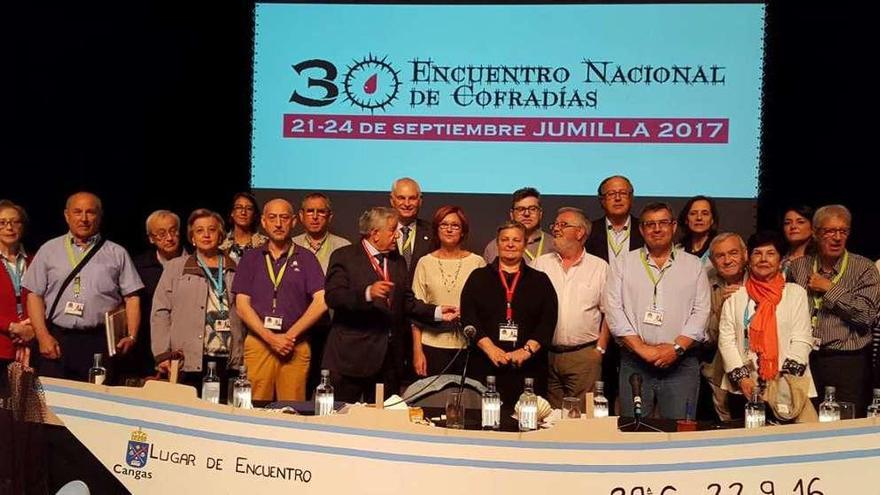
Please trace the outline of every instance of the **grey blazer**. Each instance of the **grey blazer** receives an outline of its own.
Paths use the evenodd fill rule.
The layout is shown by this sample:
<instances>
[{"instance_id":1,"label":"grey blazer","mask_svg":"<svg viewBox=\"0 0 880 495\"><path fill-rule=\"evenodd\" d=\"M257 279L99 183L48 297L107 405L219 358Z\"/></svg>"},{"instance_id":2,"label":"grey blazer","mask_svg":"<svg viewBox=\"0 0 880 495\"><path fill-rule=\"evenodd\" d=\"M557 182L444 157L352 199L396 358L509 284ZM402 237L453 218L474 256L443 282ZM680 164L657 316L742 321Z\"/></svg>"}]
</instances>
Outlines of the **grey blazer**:
<instances>
[{"instance_id":1,"label":"grey blazer","mask_svg":"<svg viewBox=\"0 0 880 495\"><path fill-rule=\"evenodd\" d=\"M192 372L202 372L204 344L205 314L210 282L206 278L194 255L185 255L167 262L154 294L151 315L151 331L152 349L154 356L167 351L180 350L184 353L183 371ZM245 333L244 328L234 308L234 297L231 290L236 264L232 259L224 254L224 281L229 309L231 333L229 367L238 367L242 362Z\"/></svg>"}]
</instances>

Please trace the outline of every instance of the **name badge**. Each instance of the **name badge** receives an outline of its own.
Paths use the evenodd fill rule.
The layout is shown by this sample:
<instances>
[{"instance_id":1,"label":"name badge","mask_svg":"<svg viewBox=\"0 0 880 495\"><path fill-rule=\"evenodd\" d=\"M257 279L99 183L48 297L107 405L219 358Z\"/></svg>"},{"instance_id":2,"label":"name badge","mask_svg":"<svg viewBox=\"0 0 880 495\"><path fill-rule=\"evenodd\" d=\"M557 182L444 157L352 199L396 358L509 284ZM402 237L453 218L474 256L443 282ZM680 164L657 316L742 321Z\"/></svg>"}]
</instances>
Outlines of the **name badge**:
<instances>
[{"instance_id":1,"label":"name badge","mask_svg":"<svg viewBox=\"0 0 880 495\"><path fill-rule=\"evenodd\" d=\"M518 335L518 325L514 323L510 322L508 323L503 323L499 325L499 340L502 342L516 342Z\"/></svg>"},{"instance_id":2,"label":"name badge","mask_svg":"<svg viewBox=\"0 0 880 495\"><path fill-rule=\"evenodd\" d=\"M69 301L65 303L64 313L68 315L83 317L84 309L84 304L79 302Z\"/></svg>"},{"instance_id":3,"label":"name badge","mask_svg":"<svg viewBox=\"0 0 880 495\"><path fill-rule=\"evenodd\" d=\"M656 326L661 326L663 322L663 311L658 309L649 309L645 312L645 316L643 322L646 324Z\"/></svg>"},{"instance_id":4,"label":"name badge","mask_svg":"<svg viewBox=\"0 0 880 495\"><path fill-rule=\"evenodd\" d=\"M229 319L221 319L214 322L214 330L217 332L228 332L231 330L230 323Z\"/></svg>"},{"instance_id":5,"label":"name badge","mask_svg":"<svg viewBox=\"0 0 880 495\"><path fill-rule=\"evenodd\" d=\"M270 330L277 331L282 331L282 318L278 317L266 316L264 319L264 327Z\"/></svg>"}]
</instances>

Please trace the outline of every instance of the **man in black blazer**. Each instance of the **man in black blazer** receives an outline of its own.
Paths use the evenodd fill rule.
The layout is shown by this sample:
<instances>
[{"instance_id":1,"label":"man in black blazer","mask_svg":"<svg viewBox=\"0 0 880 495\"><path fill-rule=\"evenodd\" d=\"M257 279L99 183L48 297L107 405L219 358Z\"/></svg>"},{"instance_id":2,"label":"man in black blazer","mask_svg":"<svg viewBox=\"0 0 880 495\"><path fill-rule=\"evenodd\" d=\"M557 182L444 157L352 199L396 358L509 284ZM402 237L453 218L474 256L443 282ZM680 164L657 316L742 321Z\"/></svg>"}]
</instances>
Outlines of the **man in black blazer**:
<instances>
[{"instance_id":1,"label":"man in black blazer","mask_svg":"<svg viewBox=\"0 0 880 495\"><path fill-rule=\"evenodd\" d=\"M393 183L390 195L391 206L397 211L398 221L396 229L398 237L396 242L398 251L405 259L410 277L414 274L415 268L419 259L435 249L433 245L434 234L431 229L431 223L417 218L422 204L422 195L419 184L413 179L406 177L398 179Z\"/></svg>"},{"instance_id":2,"label":"man in black blazer","mask_svg":"<svg viewBox=\"0 0 880 495\"><path fill-rule=\"evenodd\" d=\"M414 297L405 260L395 249L398 217L394 208L376 207L363 212L359 220L361 241L334 251L331 257L325 285L325 300L334 313L322 364L322 368L329 369L337 400L354 403L362 398L369 402L374 400L375 383L384 383L388 394L399 393L403 351L401 336L409 334L409 317L425 322L438 321L450 321L458 317L458 307L427 305Z\"/></svg>"},{"instance_id":3,"label":"man in black blazer","mask_svg":"<svg viewBox=\"0 0 880 495\"><path fill-rule=\"evenodd\" d=\"M605 215L593 221L590 233L585 246L587 252L603 259L612 265L617 257L630 251L644 246L644 241L639 229L638 219L630 214L634 189L628 178L617 175L603 179L598 188L598 197ZM613 411L618 393L618 380L620 360L619 348L612 339L605 351L602 362L602 377L605 384L605 392Z\"/></svg>"},{"instance_id":4,"label":"man in black blazer","mask_svg":"<svg viewBox=\"0 0 880 495\"><path fill-rule=\"evenodd\" d=\"M599 201L606 215L593 221L590 235L585 246L587 252L603 259L610 264L621 254L644 246L644 241L638 227L638 219L630 214L634 189L629 180L623 176L613 176L605 179L601 182L598 191Z\"/></svg>"}]
</instances>

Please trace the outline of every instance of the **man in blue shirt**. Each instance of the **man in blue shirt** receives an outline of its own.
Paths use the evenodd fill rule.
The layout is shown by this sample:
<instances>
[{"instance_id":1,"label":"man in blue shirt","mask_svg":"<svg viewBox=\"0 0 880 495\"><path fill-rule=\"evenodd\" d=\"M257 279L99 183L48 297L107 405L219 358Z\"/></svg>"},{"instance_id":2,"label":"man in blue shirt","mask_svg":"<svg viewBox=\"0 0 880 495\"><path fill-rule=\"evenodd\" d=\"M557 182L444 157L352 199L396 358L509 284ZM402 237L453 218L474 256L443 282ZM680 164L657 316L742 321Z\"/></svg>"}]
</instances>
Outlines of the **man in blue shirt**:
<instances>
[{"instance_id":1,"label":"man in blue shirt","mask_svg":"<svg viewBox=\"0 0 880 495\"><path fill-rule=\"evenodd\" d=\"M129 336L119 340L116 352L126 353L132 348L137 338L140 321L140 306L137 292L144 286L127 251L116 243L106 240L73 280L61 292L61 285L79 262L99 243L102 206L100 199L92 193L80 192L68 197L64 214L70 232L46 242L38 251L22 282L30 292L27 303L42 358L38 370L41 375L85 381L88 377L88 370L93 364L93 354L108 354L104 314L125 305Z\"/></svg>"}]
</instances>

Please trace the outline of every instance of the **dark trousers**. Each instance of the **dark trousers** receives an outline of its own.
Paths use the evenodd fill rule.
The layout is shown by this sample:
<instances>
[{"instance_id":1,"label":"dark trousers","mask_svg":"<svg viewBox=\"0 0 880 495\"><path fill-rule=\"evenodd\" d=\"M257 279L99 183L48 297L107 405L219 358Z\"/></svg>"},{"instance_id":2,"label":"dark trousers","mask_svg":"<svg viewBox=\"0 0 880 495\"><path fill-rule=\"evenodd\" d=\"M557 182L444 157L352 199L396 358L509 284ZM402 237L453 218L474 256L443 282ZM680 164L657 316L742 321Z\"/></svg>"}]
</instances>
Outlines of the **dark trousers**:
<instances>
[{"instance_id":1,"label":"dark trousers","mask_svg":"<svg viewBox=\"0 0 880 495\"><path fill-rule=\"evenodd\" d=\"M814 404L817 408L824 398L824 390L827 385L836 387L835 401L845 401L854 403L856 417L865 417L867 405L871 402L871 346L869 345L862 349L855 351L838 351L822 349L810 354L810 368L818 394L813 400Z\"/></svg>"},{"instance_id":2,"label":"dark trousers","mask_svg":"<svg viewBox=\"0 0 880 495\"><path fill-rule=\"evenodd\" d=\"M39 375L81 381L88 381L88 372L94 363L94 354L103 354L102 364L107 370L107 376L105 383L112 383L113 377L112 362L107 357L107 342L105 330L103 326L87 329L67 329L50 324L50 333L58 342L61 349L61 358L52 360L41 357L37 370Z\"/></svg>"},{"instance_id":3,"label":"dark trousers","mask_svg":"<svg viewBox=\"0 0 880 495\"><path fill-rule=\"evenodd\" d=\"M394 357L394 353L389 347L382 366L378 372L370 376L364 377L355 377L331 372L331 382L334 389L334 400L349 403L354 403L362 400L368 403L375 402L375 384L384 383L384 393L386 398L391 395L400 393L399 365Z\"/></svg>"}]
</instances>

